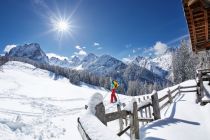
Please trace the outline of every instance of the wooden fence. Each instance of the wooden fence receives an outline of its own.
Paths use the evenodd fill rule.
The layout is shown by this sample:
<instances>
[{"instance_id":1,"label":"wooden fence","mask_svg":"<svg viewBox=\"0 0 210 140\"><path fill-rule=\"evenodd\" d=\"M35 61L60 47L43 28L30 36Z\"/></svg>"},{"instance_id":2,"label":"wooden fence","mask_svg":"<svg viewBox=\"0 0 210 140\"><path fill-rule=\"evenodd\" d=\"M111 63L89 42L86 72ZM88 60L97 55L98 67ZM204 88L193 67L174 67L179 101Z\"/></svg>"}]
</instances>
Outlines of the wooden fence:
<instances>
[{"instance_id":1,"label":"wooden fence","mask_svg":"<svg viewBox=\"0 0 210 140\"><path fill-rule=\"evenodd\" d=\"M203 96L204 97L206 93L210 95L209 92L205 87L203 83L205 81L209 81L210 83L210 69L204 69L200 70L197 70L196 77L197 75L197 82L196 80L198 89L197 91L197 95L196 93L197 97L196 102L201 104L202 105L207 105L205 104L210 103L210 98L209 100L205 99L207 100L203 100Z\"/></svg>"},{"instance_id":2,"label":"wooden fence","mask_svg":"<svg viewBox=\"0 0 210 140\"><path fill-rule=\"evenodd\" d=\"M130 129L130 136L131 140L138 139L140 139L139 131L140 125L142 126L146 124L155 120L161 119L160 111L168 105L172 103L174 98L179 94L183 92L195 92L198 90L185 90L183 89L195 88L198 86L189 86L185 87L181 86L178 86L178 87L172 90L168 90L166 94L160 98L158 98L158 96L157 92L155 92L146 96L143 96L143 99L139 97L135 98L138 99L132 103L132 110L126 109L126 104L124 104L124 108L122 111L120 105L117 105L117 110L116 112L106 113L105 111L105 107L102 102L95 107L96 112L95 114L100 121L105 125L107 125L109 121L110 122L115 120L119 120L119 125L120 131L116 135L120 136ZM81 135L85 136L84 140L90 138L83 134L87 134L84 131ZM78 127L82 127L80 123Z\"/></svg>"}]
</instances>

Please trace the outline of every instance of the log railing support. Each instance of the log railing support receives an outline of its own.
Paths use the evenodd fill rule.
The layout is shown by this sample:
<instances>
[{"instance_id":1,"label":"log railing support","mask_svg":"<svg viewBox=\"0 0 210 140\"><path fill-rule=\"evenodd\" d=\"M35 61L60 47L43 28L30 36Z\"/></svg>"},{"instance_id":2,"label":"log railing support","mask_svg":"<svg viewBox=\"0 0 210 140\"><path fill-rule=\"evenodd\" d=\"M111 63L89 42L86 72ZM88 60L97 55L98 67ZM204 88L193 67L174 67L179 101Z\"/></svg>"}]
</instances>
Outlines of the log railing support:
<instances>
[{"instance_id":1,"label":"log railing support","mask_svg":"<svg viewBox=\"0 0 210 140\"><path fill-rule=\"evenodd\" d=\"M168 92L168 94L170 105L173 101L173 100L170 90L170 89L166 92Z\"/></svg>"},{"instance_id":2,"label":"log railing support","mask_svg":"<svg viewBox=\"0 0 210 140\"><path fill-rule=\"evenodd\" d=\"M135 139L139 139L140 138L139 133L139 127L138 114L137 102L134 102L133 105L133 115L134 127Z\"/></svg>"},{"instance_id":3,"label":"log railing support","mask_svg":"<svg viewBox=\"0 0 210 140\"><path fill-rule=\"evenodd\" d=\"M105 108L103 104L104 103L99 103L98 106L97 104L95 108L96 112L95 114L98 119L105 125L107 125L107 123L105 115Z\"/></svg>"},{"instance_id":4,"label":"log railing support","mask_svg":"<svg viewBox=\"0 0 210 140\"><path fill-rule=\"evenodd\" d=\"M119 130L120 132L123 131L123 119L121 118L119 118ZM117 108L118 112L121 112L121 108L119 104L117 104Z\"/></svg>"},{"instance_id":5,"label":"log railing support","mask_svg":"<svg viewBox=\"0 0 210 140\"><path fill-rule=\"evenodd\" d=\"M153 110L154 120L156 120L161 119L160 110L158 96L157 92L154 92L156 93L151 96L152 100L152 104Z\"/></svg>"}]
</instances>

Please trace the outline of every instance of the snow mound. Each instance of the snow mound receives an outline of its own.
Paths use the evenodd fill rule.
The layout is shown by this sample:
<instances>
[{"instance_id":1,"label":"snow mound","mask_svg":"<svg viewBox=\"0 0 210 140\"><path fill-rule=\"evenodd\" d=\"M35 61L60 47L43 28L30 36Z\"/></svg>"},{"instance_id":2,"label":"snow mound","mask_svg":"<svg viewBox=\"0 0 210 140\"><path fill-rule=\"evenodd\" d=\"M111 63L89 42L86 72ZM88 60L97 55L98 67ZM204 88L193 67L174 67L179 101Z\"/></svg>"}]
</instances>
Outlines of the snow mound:
<instances>
[{"instance_id":1,"label":"snow mound","mask_svg":"<svg viewBox=\"0 0 210 140\"><path fill-rule=\"evenodd\" d=\"M83 116L80 119L80 121L82 125L86 132L92 140L120 140L120 137L119 137L111 130L103 124L102 123L100 120L93 115L91 114L87 114Z\"/></svg>"},{"instance_id":2,"label":"snow mound","mask_svg":"<svg viewBox=\"0 0 210 140\"><path fill-rule=\"evenodd\" d=\"M91 98L88 105L88 111L89 109L90 113L95 114L95 109L96 105L97 105L102 102L103 102L103 96L99 93L95 93Z\"/></svg>"}]
</instances>

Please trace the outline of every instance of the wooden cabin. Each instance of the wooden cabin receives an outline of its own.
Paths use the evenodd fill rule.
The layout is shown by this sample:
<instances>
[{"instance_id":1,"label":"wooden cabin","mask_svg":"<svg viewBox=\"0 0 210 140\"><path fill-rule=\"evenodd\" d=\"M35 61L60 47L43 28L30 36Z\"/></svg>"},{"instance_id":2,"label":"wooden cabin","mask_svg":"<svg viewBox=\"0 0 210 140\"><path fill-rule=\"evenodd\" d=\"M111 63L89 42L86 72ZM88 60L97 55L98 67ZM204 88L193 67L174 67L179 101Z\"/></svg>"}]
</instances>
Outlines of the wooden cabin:
<instances>
[{"instance_id":1,"label":"wooden cabin","mask_svg":"<svg viewBox=\"0 0 210 140\"><path fill-rule=\"evenodd\" d=\"M192 50L197 53L197 52L209 50L210 48L210 0L183 0L183 5L186 18L190 35L192 46Z\"/></svg>"}]
</instances>

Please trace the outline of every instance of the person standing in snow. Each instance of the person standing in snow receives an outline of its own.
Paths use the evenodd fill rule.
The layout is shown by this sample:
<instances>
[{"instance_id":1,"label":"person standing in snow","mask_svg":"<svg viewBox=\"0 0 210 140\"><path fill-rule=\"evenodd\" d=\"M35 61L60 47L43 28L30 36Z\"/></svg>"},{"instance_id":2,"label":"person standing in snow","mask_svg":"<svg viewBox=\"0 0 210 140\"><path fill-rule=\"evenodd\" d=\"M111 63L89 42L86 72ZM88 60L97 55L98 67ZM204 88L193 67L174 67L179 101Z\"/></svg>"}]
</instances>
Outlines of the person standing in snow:
<instances>
[{"instance_id":1,"label":"person standing in snow","mask_svg":"<svg viewBox=\"0 0 210 140\"><path fill-rule=\"evenodd\" d=\"M116 90L118 87L119 86L117 81L116 80L112 80L111 87L111 92L112 90L111 97L111 103L117 102L116 91ZM113 102L113 100L114 100L114 101Z\"/></svg>"}]
</instances>

